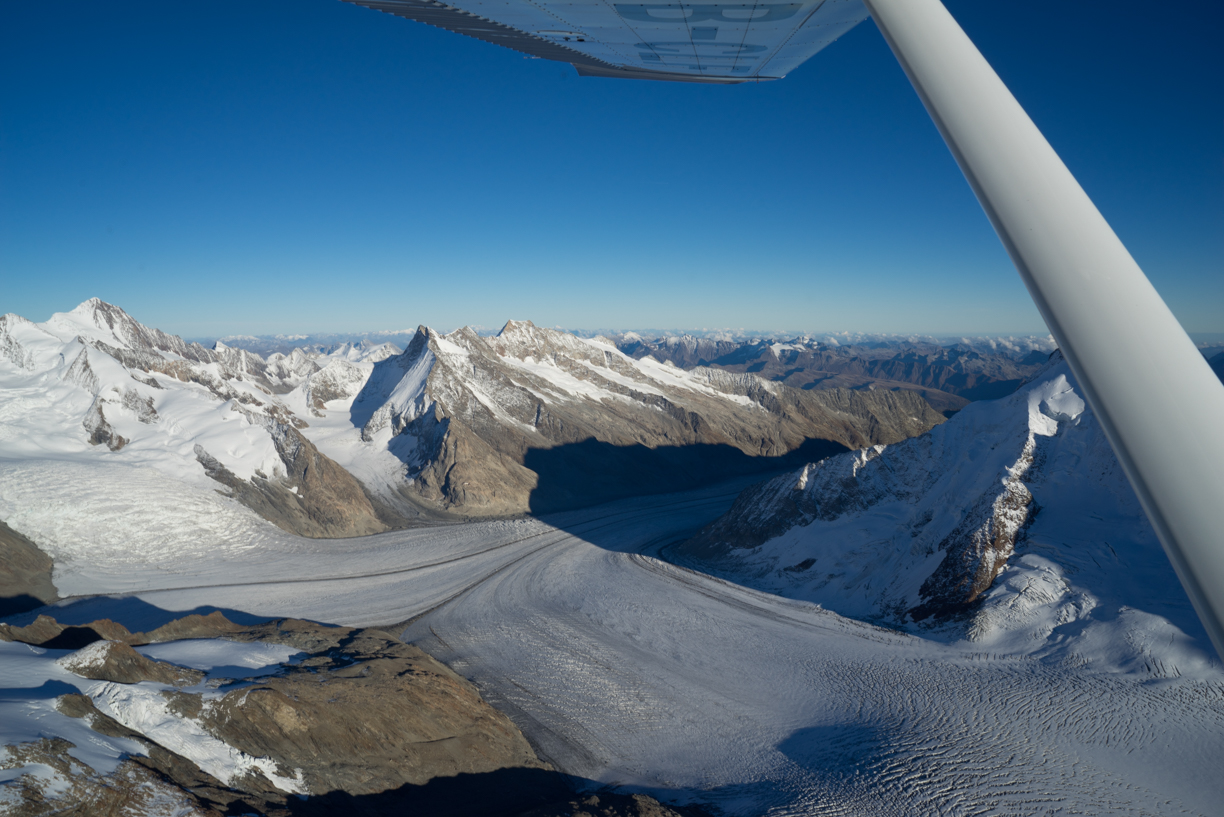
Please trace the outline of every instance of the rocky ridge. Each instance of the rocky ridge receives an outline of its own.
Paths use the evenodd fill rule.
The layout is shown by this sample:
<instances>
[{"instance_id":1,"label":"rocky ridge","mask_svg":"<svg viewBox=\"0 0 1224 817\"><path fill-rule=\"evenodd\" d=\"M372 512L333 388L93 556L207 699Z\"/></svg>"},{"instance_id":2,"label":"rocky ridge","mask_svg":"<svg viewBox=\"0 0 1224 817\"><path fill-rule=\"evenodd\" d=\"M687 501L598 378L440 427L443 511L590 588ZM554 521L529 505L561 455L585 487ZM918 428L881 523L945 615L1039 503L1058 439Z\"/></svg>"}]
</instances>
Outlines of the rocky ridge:
<instances>
[{"instance_id":1,"label":"rocky ridge","mask_svg":"<svg viewBox=\"0 0 1224 817\"><path fill-rule=\"evenodd\" d=\"M58 592L52 580L53 560L31 540L13 530L5 522L0 522L0 618L33 609L52 603L58 599Z\"/></svg>"},{"instance_id":2,"label":"rocky ridge","mask_svg":"<svg viewBox=\"0 0 1224 817\"><path fill-rule=\"evenodd\" d=\"M142 325L118 307L93 299L37 325L11 314L0 321L0 453L14 461L53 458L153 467L172 480L228 495L285 530L309 537L353 537L437 518L509 515L578 507L638 493L676 491L735 475L779 469L848 448L895 442L925 431L943 419L915 394L837 390L806 392L744 374L709 368L685 370L647 358L635 360L602 339L586 339L512 320L496 337L482 337L468 327L444 336L422 326L402 353L390 343L343 344L327 353L300 349L268 358L219 342L211 349Z\"/></svg>"},{"instance_id":3,"label":"rocky ridge","mask_svg":"<svg viewBox=\"0 0 1224 817\"><path fill-rule=\"evenodd\" d=\"M926 435L892 446L877 446L831 458L745 490L728 513L676 550L677 558L761 587L821 603L839 612L899 624L960 619L973 631L1006 606L1013 590L995 586L1042 507L1075 502L1074 494L1049 487L1080 470L1079 498L1086 508L1117 501L1130 512L1109 512L1118 520L1143 519L1127 483L1061 359L1057 357L1041 373L1012 396L997 401L976 403ZM1089 529L1083 535L1118 543L1117 530ZM975 625L973 617L984 610L990 615ZM1137 546L1149 547L1141 529Z\"/></svg>"},{"instance_id":4,"label":"rocky ridge","mask_svg":"<svg viewBox=\"0 0 1224 817\"><path fill-rule=\"evenodd\" d=\"M21 794L13 814L90 813L158 814L170 804L178 814L256 813L270 816L351 813L477 814L559 813L571 794L564 778L539 759L514 724L482 700L473 686L424 653L381 630L334 627L290 619L243 627L215 612L176 619L148 633L132 633L112 620L67 627L44 615L25 627L0 626L0 640L24 642L48 651L55 664L89 682L57 699L57 712L86 722L99 737L119 738L141 748L104 775L71 756L72 742L52 734L1 750L2 766L37 764L51 769L61 782L48 786L45 772L17 777L7 788ZM280 645L297 654L279 664L250 671L250 678L225 676L241 667L194 668L145 657L136 647L172 644L183 639L223 639L220 645ZM677 814L649 798L608 793L597 815L667 817ZM193 641L205 656L210 641ZM601 804L599 795L585 798L588 806Z\"/></svg>"},{"instance_id":5,"label":"rocky ridge","mask_svg":"<svg viewBox=\"0 0 1224 817\"><path fill-rule=\"evenodd\" d=\"M681 490L735 474L781 468L792 454L813 441L826 441L820 453L904 439L921 433L944 419L913 393L835 391L805 392L743 374L705 368L687 371L651 360L633 360L602 339L588 339L511 320L497 336L485 338L466 328L444 336L422 326L403 353L378 364L352 403L352 422L361 425L361 441L394 450L405 463L411 492L428 503L472 515L554 510L652 491Z\"/></svg>"},{"instance_id":6,"label":"rocky ridge","mask_svg":"<svg viewBox=\"0 0 1224 817\"><path fill-rule=\"evenodd\" d=\"M749 373L799 389L859 389L910 390L918 392L939 411L952 414L974 400L1004 397L1045 364L1053 342L1036 344L1030 338L1018 343L987 345L962 342L943 344L931 341L896 341L889 343L838 343L806 337L738 341L685 335L647 339L633 333L613 338L622 351L636 359L647 356L685 368L702 366Z\"/></svg>"},{"instance_id":7,"label":"rocky ridge","mask_svg":"<svg viewBox=\"0 0 1224 817\"><path fill-rule=\"evenodd\" d=\"M290 387L290 372L269 366L259 355L221 345L212 350L140 324L116 306L93 299L40 325L7 315L0 323L0 341L11 367L0 367L0 379L6 387L0 417L7 433L0 434L0 450L14 457L42 457L48 448L87 456L90 448L108 451L122 461L156 465L172 478L219 487L285 529L307 536L355 536L383 530L395 516L368 496L360 482L316 448L302 432L308 425L275 396ZM79 418L77 427L56 425L74 415Z\"/></svg>"}]
</instances>

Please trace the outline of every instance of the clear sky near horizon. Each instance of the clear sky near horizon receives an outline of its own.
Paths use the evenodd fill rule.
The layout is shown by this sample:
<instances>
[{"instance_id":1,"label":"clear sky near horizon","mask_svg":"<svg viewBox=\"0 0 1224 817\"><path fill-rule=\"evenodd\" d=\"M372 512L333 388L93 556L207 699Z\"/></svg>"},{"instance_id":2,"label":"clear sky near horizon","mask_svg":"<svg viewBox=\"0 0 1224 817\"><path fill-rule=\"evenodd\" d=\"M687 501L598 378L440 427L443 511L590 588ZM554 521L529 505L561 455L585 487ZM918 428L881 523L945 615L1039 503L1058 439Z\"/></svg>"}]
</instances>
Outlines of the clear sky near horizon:
<instances>
[{"instance_id":1,"label":"clear sky near horizon","mask_svg":"<svg viewBox=\"0 0 1224 817\"><path fill-rule=\"evenodd\" d=\"M498 325L510 317L575 328L704 327L952 334L1044 333L1044 325L963 178L874 24L867 21L781 81L730 87L577 77L574 69L334 0L212 0L207 2L5 2L0 9L0 310L41 321L94 295L120 305L143 322L186 336ZM1190 332L1224 332L1224 52L1218 44L1224 12L1202 0L1155 13L1150 3L947 1L947 5L1057 149Z\"/></svg>"}]
</instances>

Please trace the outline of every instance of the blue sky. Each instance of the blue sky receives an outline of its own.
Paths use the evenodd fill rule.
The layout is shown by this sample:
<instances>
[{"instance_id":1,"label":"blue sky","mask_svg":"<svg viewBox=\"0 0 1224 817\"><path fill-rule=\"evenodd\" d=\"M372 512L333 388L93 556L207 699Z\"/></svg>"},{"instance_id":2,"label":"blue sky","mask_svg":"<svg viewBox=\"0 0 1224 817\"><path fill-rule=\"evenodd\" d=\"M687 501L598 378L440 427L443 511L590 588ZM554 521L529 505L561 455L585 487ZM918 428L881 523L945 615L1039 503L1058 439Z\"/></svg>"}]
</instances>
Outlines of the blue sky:
<instances>
[{"instance_id":1,"label":"blue sky","mask_svg":"<svg viewBox=\"0 0 1224 817\"><path fill-rule=\"evenodd\" d=\"M207 3L59 1L4 4L0 11L0 310L40 320L96 295L165 330L188 336L497 325L511 317L570 327L690 327L990 334L1045 331L1042 322L952 159L870 20L779 82L733 87L579 78L572 69L333 0L211 0ZM1190 332L1224 332L1224 57L1217 44L1222 12L1204 0L1155 14L1149 3L949 1L948 6L1059 151Z\"/></svg>"}]
</instances>

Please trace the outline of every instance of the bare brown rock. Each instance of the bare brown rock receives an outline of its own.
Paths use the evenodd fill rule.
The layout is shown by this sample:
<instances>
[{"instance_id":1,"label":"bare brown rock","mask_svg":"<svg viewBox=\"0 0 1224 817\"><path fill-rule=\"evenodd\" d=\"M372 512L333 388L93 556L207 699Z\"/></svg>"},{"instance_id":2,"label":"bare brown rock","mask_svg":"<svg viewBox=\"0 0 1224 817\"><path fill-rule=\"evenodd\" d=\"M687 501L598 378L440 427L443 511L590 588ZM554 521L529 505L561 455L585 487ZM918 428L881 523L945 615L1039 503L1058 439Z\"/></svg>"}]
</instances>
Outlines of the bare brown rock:
<instances>
[{"instance_id":1,"label":"bare brown rock","mask_svg":"<svg viewBox=\"0 0 1224 817\"><path fill-rule=\"evenodd\" d=\"M443 336L422 326L404 353L380 362L354 402L353 416L368 443L391 430L394 448L408 466L408 487L418 501L449 514L488 516L561 510L639 494L678 491L745 474L780 470L848 449L903 440L926 431L945 419L913 391L805 391L761 380L752 374L703 369L672 375L655 370L654 376L607 345L512 320L496 338L482 338L468 328Z\"/></svg>"},{"instance_id":2,"label":"bare brown rock","mask_svg":"<svg viewBox=\"0 0 1224 817\"><path fill-rule=\"evenodd\" d=\"M10 817L49 817L63 815L74 817L104 817L123 815L133 817L170 813L182 817L220 817L224 813L210 808L189 793L166 781L163 776L134 760L123 760L112 774L100 775L71 756L72 743L62 739L45 739L36 743L10 748L10 763L38 763L50 769L55 779L25 775L9 784L17 798L4 800L4 814Z\"/></svg>"},{"instance_id":3,"label":"bare brown rock","mask_svg":"<svg viewBox=\"0 0 1224 817\"><path fill-rule=\"evenodd\" d=\"M344 791L355 795L372 794L407 785L421 785L434 778L486 772L509 767L545 768L513 723L482 700L475 687L415 647L405 645L382 631L312 627L293 621L292 628L263 633L262 639L318 648L333 643L282 674L228 694L201 717L206 729L227 743L253 756L271 758L286 769L299 769L310 792Z\"/></svg>"},{"instance_id":4,"label":"bare brown rock","mask_svg":"<svg viewBox=\"0 0 1224 817\"><path fill-rule=\"evenodd\" d=\"M177 797L189 816L198 813L212 815L239 813L254 813L254 809L243 793L231 789L215 778L201 770L192 762L118 722L98 710L91 699L83 695L71 694L60 697L56 709L69 717L86 719L92 729L102 735L132 740L144 746L146 754L131 757L126 763L136 764L155 776L161 784L172 787L172 795ZM123 778L127 772L121 767L118 774L102 778L102 782L112 785L120 790L124 789ZM138 808L130 808L128 814L137 815L144 813ZM70 794L69 802L76 796ZM90 774L83 770L84 777Z\"/></svg>"},{"instance_id":5,"label":"bare brown rock","mask_svg":"<svg viewBox=\"0 0 1224 817\"><path fill-rule=\"evenodd\" d=\"M0 520L0 616L6 616L34 609L58 600L58 593L52 581L53 560L33 542Z\"/></svg>"},{"instance_id":6,"label":"bare brown rock","mask_svg":"<svg viewBox=\"0 0 1224 817\"><path fill-rule=\"evenodd\" d=\"M200 671L150 659L138 653L130 646L119 641L100 640L59 659L59 663L73 673L87 679L129 684L148 681L177 686L191 686L203 680L205 674Z\"/></svg>"},{"instance_id":7,"label":"bare brown rock","mask_svg":"<svg viewBox=\"0 0 1224 817\"><path fill-rule=\"evenodd\" d=\"M245 628L228 620L219 610L206 615L192 614L175 620L146 633L139 634L140 641L129 641L134 645L190 639L223 637L238 632L243 632Z\"/></svg>"},{"instance_id":8,"label":"bare brown rock","mask_svg":"<svg viewBox=\"0 0 1224 817\"><path fill-rule=\"evenodd\" d=\"M9 748L10 764L43 763L57 770L61 784L53 791L32 774L19 778L17 816L28 817L56 814L154 814L167 807L185 817L248 813L273 817L320 817L337 814L374 817L409 814L419 817L554 817L577 814L593 817L706 817L698 808L671 809L646 796L603 791L575 797L569 779L542 762L510 720L483 701L474 686L426 654L381 630L334 627L290 619L240 627L218 613L186 616L148 633L128 633L129 642L142 643L178 637L215 637L289 645L307 654L271 676L249 679L206 707L202 695L184 690L162 692L171 716L188 719L237 751L273 761L278 773L305 782L309 797L288 796L258 771L225 783L200 770L193 762L98 710L90 698L79 694L62 695L56 706L63 715L84 720L100 735L137 741L145 753L126 758L112 774L102 775L71 758L72 744L60 738ZM87 678L125 683L148 681L171 684L200 681L200 674L142 657L123 642L99 641L60 661ZM28 638L56 638L68 629L45 616L20 632ZM114 621L85 625L115 632Z\"/></svg>"},{"instance_id":9,"label":"bare brown rock","mask_svg":"<svg viewBox=\"0 0 1224 817\"><path fill-rule=\"evenodd\" d=\"M145 643L134 636L122 625L107 619L98 620L85 625L64 626L48 615L40 615L33 623L25 627L16 627L6 624L0 624L0 638L9 641L16 641L53 649L79 649L95 642L106 639L128 643Z\"/></svg>"},{"instance_id":10,"label":"bare brown rock","mask_svg":"<svg viewBox=\"0 0 1224 817\"><path fill-rule=\"evenodd\" d=\"M360 482L339 465L324 455L291 424L281 422L265 415L251 414L251 418L267 427L285 468L284 475L258 475L250 481L240 479L200 446L196 446L196 457L210 477L229 489L230 494L269 521L292 533L313 538L326 538L360 536L388 530L388 525L380 516L381 509L373 503Z\"/></svg>"},{"instance_id":11,"label":"bare brown rock","mask_svg":"<svg viewBox=\"0 0 1224 817\"><path fill-rule=\"evenodd\" d=\"M28 627L9 629L29 642L49 644L72 630L121 634L134 645L183 637L214 637L282 644L299 649L306 657L283 667L274 676L249 679L206 707L202 695L191 691L163 692L170 714L191 720L228 745L253 757L272 759L280 773L303 781L312 796L307 802L287 795L258 771L225 784L200 771L194 764L101 712L83 695L65 695L57 705L64 714L85 719L101 734L139 740L149 755L131 761L178 788L198 809L274 815L330 813L327 804L351 797L383 814L392 801L400 807L420 800L434 781L504 774L513 788L525 773L545 775L546 785L528 797L520 790L506 802L541 803L540 795L563 796L564 784L536 755L512 721L483 701L474 686L417 648L401 642L382 630L333 627L292 619L251 626L236 625L216 611L208 616L187 616L148 633L131 633L108 620L68 629L45 615ZM148 681L179 686L199 684L205 673L146 658L121 641L96 640L59 661L80 677L126 684ZM83 781L66 802L83 803L107 780L82 768L70 773ZM124 774L143 781L140 770L117 773L113 785L119 793L127 790ZM51 798L43 814L66 803ZM31 782L30 803L42 802Z\"/></svg>"},{"instance_id":12,"label":"bare brown rock","mask_svg":"<svg viewBox=\"0 0 1224 817\"><path fill-rule=\"evenodd\" d=\"M990 587L1013 553L1018 535L1031 520L1032 494L1022 481L1034 459L1035 442L1031 437L1015 467L996 496L983 496L958 527L940 543L939 548L946 553L936 570L923 582L919 592L923 602L908 613L917 622L932 616L946 616L962 611Z\"/></svg>"}]
</instances>

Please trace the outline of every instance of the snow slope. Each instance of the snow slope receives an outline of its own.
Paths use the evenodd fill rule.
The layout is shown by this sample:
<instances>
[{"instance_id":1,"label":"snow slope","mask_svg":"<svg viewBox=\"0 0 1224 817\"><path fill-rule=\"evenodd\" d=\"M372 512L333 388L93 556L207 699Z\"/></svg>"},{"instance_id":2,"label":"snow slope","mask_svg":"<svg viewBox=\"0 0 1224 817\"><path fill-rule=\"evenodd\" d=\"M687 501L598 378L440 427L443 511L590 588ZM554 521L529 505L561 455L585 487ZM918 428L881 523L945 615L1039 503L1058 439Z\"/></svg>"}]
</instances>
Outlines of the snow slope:
<instances>
[{"instance_id":1,"label":"snow slope","mask_svg":"<svg viewBox=\"0 0 1224 817\"><path fill-rule=\"evenodd\" d=\"M98 591L145 585L136 598L94 598L61 604L53 613L64 622L110 617L133 628L153 626L164 612L213 606L265 616L288 615L347 624L387 624L416 618L403 634L476 682L488 700L506 710L558 768L593 780L641 788L666 800L700 802L731 814L1010 815L1021 813L1213 814L1224 790L1215 762L1224 750L1224 675L1218 664L1182 665L1180 674L1152 672L1142 665L1034 659L1030 652L883 629L801 600L787 599L671 565L652 556L722 514L744 487L742 483L689 494L638 499L547 518L463 524L330 541L302 539L274 530L266 547L222 554L202 550L172 573L142 566L136 553L126 568L95 579Z\"/></svg>"},{"instance_id":2,"label":"snow slope","mask_svg":"<svg viewBox=\"0 0 1224 817\"><path fill-rule=\"evenodd\" d=\"M85 766L75 774L112 774L127 756L147 753L146 747L137 741L101 735L90 728L88 718L72 718L57 709L58 697L75 692L90 697L99 710L197 764L200 768L225 783L257 770L282 791L305 794L299 775L288 777L278 774L276 764L266 758L255 758L215 738L195 719L174 711L163 693L175 688L152 682L128 684L88 681L69 669L90 660L90 655L108 644L102 640L76 651L39 648L16 642L0 642L0 802L0 814L6 802L2 784L29 773L42 778L49 791L60 791L72 785L74 779L44 764L30 764L15 756L12 747L51 737L65 738L75 745L67 753ZM141 653L169 661L191 654L190 664L223 678L226 671L238 668L243 678L273 671L289 660L295 651L278 645L237 643L211 639L194 642L173 642L140 648ZM203 682L185 690L203 694L207 702L222 695Z\"/></svg>"},{"instance_id":3,"label":"snow slope","mask_svg":"<svg viewBox=\"0 0 1224 817\"><path fill-rule=\"evenodd\" d=\"M1008 815L1024 813L1213 814L1224 796L1217 760L1224 752L1224 678L1182 595L1065 372L1054 370L1011 399L973 406L923 437L807 468L802 492L819 484L838 494L842 507L795 505L813 521L784 530L722 565L735 582L675 566L657 558L725 513L750 481L684 494L642 498L546 517L424 527L355 538L320 540L286 534L192 474L177 478L156 452L141 452L139 432L187 435L189 427L142 423L120 396L102 408L115 435L133 437L116 451L86 442L84 421L98 393L65 378L82 346L98 383L130 388L87 341L103 329L79 316L42 328L5 318L3 429L26 416L10 406L39 378L64 396L36 408L76 436L4 431L0 477L0 517L53 552L61 593L98 595L66 600L52 614L67 624L109 618L141 631L164 622L166 611L211 608L356 625L390 625L477 683L560 769L591 780L640 787L666 800L700 802L731 814ZM80 687L50 655L0 643L0 720L6 735L61 734L94 753L82 724L54 712L54 697ZM904 570L937 570L945 540L996 555L987 568L1004 567L978 601L972 628L907 624L910 634L868 622L930 601ZM346 360L314 388L282 393L278 404L322 430L336 411L358 435L331 425L342 444L364 452L345 364L391 373L390 358L376 365ZM168 393L196 408L222 402L201 384L142 372L164 388L143 390L160 417L180 416ZM817 565L785 572L816 555L784 537L821 530L837 548L844 576L818 588ZM123 717L157 720L156 702L89 683L98 702ZM523 353L520 382L580 405L585 398L530 370L544 358ZM395 405L428 417L403 369L386 384L405 387ZM85 762L105 766L130 749L110 742ZM151 337L160 359L175 363L172 341ZM312 416L306 394L339 393ZM200 662L256 659L203 650ZM615 394L619 370L591 382ZM709 400L721 382L706 381L690 392ZM129 327L108 336L127 344L136 330ZM555 367L578 379L586 363ZM498 387L481 381L476 401Z\"/></svg>"},{"instance_id":4,"label":"snow slope","mask_svg":"<svg viewBox=\"0 0 1224 817\"><path fill-rule=\"evenodd\" d=\"M443 512L490 516L583 504L658 487L641 479L642 463L621 463L585 485L527 462L528 452L597 441L615 458L638 457L646 449L704 446L728 450L759 470L774 468L765 458L784 455L813 437L855 446L914 435L943 419L920 400L868 395L811 396L746 375L703 369L691 371L626 357L608 343L511 321L494 339L465 328L444 336L422 326L404 353L391 343L346 343L333 348L297 349L264 357L219 341L212 350L142 325L118 307L93 299L37 325L15 315L0 316L0 461L7 468L44 468L41 483L50 486L45 468L61 468L64 480L81 468L113 469L116 481L156 474L169 481L167 491L198 506L216 503L217 490L285 529L308 536L347 536L379 531ZM685 461L653 476L660 485L715 473ZM45 513L24 503L12 513Z\"/></svg>"},{"instance_id":5,"label":"snow slope","mask_svg":"<svg viewBox=\"0 0 1224 817\"><path fill-rule=\"evenodd\" d=\"M194 446L201 445L239 477L247 480L258 471L272 474L284 466L260 418L271 419L265 393L217 354L141 326L117 309L94 299L67 313L58 313L44 324L34 324L12 315L0 317L0 344L8 350L0 363L0 456L16 459L52 459L149 465L179 481L212 487L195 457ZM124 362L137 360L158 370L134 372ZM243 365L248 352L234 361Z\"/></svg>"},{"instance_id":6,"label":"snow slope","mask_svg":"<svg viewBox=\"0 0 1224 817\"><path fill-rule=\"evenodd\" d=\"M603 338L586 339L512 320L495 337L482 337L468 327L443 336L423 326L402 354L380 362L347 408L351 424L361 432L318 442L323 451L365 474L385 467L362 469L355 460L390 450L403 464L404 490L434 508L485 516L573 507L654 489L655 483L684 488L741 471L777 469L774 459L790 454L810 440L822 440L853 448L875 442L900 440L921 432L944 419L917 396L850 392L809 393L774 384L750 375L705 368L685 370L647 358L634 361Z\"/></svg>"},{"instance_id":7,"label":"snow slope","mask_svg":"<svg viewBox=\"0 0 1224 817\"><path fill-rule=\"evenodd\" d=\"M1137 672L1155 677L1211 672L1212 649L1095 418L1085 404L1065 363L1058 359L1011 397L974 404L920 438L833 457L749 490L725 516L675 552L683 562L767 591L816 603L840 613L947 639L966 639L981 650L1037 657L1049 662L1087 663L1106 671Z\"/></svg>"}]
</instances>

